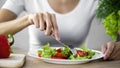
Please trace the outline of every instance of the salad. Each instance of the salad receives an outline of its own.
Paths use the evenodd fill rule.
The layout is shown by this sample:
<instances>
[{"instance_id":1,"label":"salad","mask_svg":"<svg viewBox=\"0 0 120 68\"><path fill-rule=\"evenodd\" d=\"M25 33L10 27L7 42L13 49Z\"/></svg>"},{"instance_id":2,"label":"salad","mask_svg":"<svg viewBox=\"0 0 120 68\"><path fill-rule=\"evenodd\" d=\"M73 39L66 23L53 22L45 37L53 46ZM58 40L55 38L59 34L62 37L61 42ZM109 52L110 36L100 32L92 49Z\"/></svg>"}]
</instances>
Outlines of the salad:
<instances>
[{"instance_id":1,"label":"salad","mask_svg":"<svg viewBox=\"0 0 120 68\"><path fill-rule=\"evenodd\" d=\"M59 48L51 48L49 43L47 43L43 48L38 50L38 57L46 58L57 59L63 59L76 60L90 59L95 55L95 54L96 53L91 50L87 48L83 45L81 48L77 49L76 48L77 53L76 56L73 55L68 46L61 47Z\"/></svg>"}]
</instances>

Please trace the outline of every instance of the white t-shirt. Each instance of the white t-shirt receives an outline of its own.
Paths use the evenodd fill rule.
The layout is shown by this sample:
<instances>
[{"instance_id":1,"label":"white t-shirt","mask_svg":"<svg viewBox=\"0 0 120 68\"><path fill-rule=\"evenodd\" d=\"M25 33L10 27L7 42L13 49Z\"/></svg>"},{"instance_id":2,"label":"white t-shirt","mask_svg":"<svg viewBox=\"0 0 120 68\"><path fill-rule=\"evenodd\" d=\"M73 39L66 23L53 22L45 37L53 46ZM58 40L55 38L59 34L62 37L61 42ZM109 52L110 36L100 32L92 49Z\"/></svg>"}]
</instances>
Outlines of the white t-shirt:
<instances>
[{"instance_id":1,"label":"white t-shirt","mask_svg":"<svg viewBox=\"0 0 120 68\"><path fill-rule=\"evenodd\" d=\"M49 4L47 0L7 0L7 1L3 7L1 7L9 10L13 12L18 15L23 11L25 11L29 13L46 12L52 13L56 14L57 23L59 30L61 41L63 41L65 43L73 45L77 47L78 46L84 41L88 33L91 23L92 20L95 15L95 13L97 6L97 0L80 0L77 6L71 11L65 14L61 14L54 11ZM39 48L40 46L45 44L49 42L52 46L62 46L59 44L53 39L49 36L45 36L43 31L42 33L39 29L36 29L34 25L30 25L32 26L29 26L29 33L30 41L29 39L30 45L30 52L34 52L32 51L35 50Z\"/></svg>"}]
</instances>

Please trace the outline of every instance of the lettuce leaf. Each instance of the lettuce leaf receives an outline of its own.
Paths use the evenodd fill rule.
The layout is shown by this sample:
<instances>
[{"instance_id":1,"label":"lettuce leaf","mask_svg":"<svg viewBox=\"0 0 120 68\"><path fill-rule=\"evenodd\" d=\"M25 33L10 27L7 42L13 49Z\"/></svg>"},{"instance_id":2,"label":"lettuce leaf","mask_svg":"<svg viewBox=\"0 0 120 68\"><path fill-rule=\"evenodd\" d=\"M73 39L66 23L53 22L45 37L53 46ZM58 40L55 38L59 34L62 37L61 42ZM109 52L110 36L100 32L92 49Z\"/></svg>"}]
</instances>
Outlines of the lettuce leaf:
<instances>
[{"instance_id":1,"label":"lettuce leaf","mask_svg":"<svg viewBox=\"0 0 120 68\"><path fill-rule=\"evenodd\" d=\"M106 31L106 35L107 34L111 37L113 41L116 41L117 40L118 26L118 22L117 18L118 20L117 15L114 11L113 13L112 13L105 18L103 22L103 25Z\"/></svg>"},{"instance_id":2,"label":"lettuce leaf","mask_svg":"<svg viewBox=\"0 0 120 68\"><path fill-rule=\"evenodd\" d=\"M52 56L56 54L56 49L51 48L49 43L47 43L43 48L42 57L46 58L50 58Z\"/></svg>"},{"instance_id":3,"label":"lettuce leaf","mask_svg":"<svg viewBox=\"0 0 120 68\"><path fill-rule=\"evenodd\" d=\"M89 53L89 55L85 57L89 59L92 58L93 55L95 55L95 51L94 53L91 49L89 49L84 45L83 44L81 50L82 48L84 52L85 51Z\"/></svg>"},{"instance_id":4,"label":"lettuce leaf","mask_svg":"<svg viewBox=\"0 0 120 68\"><path fill-rule=\"evenodd\" d=\"M70 55L69 59L74 60L79 60L90 59L95 55L95 51L94 53L91 49L89 49L84 45L82 45L80 49L82 49L82 51L88 52L89 55L84 57L80 57L78 54L77 57L76 57L72 55Z\"/></svg>"},{"instance_id":5,"label":"lettuce leaf","mask_svg":"<svg viewBox=\"0 0 120 68\"><path fill-rule=\"evenodd\" d=\"M69 55L72 54L68 46L66 45L65 44L61 51L61 53L66 54L67 56L71 56Z\"/></svg>"},{"instance_id":6,"label":"lettuce leaf","mask_svg":"<svg viewBox=\"0 0 120 68\"><path fill-rule=\"evenodd\" d=\"M120 34L120 9L118 12L119 17L118 15L118 31Z\"/></svg>"}]
</instances>

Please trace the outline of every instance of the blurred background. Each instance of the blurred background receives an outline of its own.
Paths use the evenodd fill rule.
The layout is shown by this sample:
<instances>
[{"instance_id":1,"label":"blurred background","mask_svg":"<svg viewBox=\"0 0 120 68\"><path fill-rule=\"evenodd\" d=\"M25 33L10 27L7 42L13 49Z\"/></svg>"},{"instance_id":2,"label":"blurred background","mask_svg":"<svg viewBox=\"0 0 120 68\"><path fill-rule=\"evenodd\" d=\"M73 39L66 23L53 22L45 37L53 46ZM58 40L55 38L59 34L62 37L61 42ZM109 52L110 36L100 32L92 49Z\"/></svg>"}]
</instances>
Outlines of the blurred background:
<instances>
[{"instance_id":1,"label":"blurred background","mask_svg":"<svg viewBox=\"0 0 120 68\"><path fill-rule=\"evenodd\" d=\"M106 36L105 31L100 20L96 19L96 17L95 17L92 22L91 29L90 27L89 35L88 35L86 40L85 41L85 45L86 45L90 48L95 49L99 49L100 50L102 44L104 44L112 39L107 35ZM28 28L25 28L25 29L21 31L16 34L15 35L15 42L14 46L22 49L26 51L28 51L29 47L29 42L28 44L29 39L28 32ZM1 8L3 4L4 4L6 0L0 0L0 8ZM25 13L26 12L22 12L19 16L18 18L24 15Z\"/></svg>"}]
</instances>

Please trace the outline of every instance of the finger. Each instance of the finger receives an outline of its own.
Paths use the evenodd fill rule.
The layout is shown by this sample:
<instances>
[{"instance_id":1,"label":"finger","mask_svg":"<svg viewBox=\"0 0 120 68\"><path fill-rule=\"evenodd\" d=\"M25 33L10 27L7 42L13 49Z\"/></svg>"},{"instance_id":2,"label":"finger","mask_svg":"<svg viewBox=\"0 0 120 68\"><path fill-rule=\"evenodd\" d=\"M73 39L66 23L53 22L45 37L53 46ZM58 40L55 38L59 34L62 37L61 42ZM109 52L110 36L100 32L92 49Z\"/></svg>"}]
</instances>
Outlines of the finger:
<instances>
[{"instance_id":1,"label":"finger","mask_svg":"<svg viewBox=\"0 0 120 68\"><path fill-rule=\"evenodd\" d=\"M120 41L119 41L115 43L115 45L119 45L120 47Z\"/></svg>"},{"instance_id":2,"label":"finger","mask_svg":"<svg viewBox=\"0 0 120 68\"><path fill-rule=\"evenodd\" d=\"M33 17L33 21L36 27L37 28L41 27L39 25L38 14L34 14Z\"/></svg>"},{"instance_id":3,"label":"finger","mask_svg":"<svg viewBox=\"0 0 120 68\"><path fill-rule=\"evenodd\" d=\"M45 15L46 23L46 28L45 35L48 35L46 36L51 35L52 30L52 26L50 18L50 14L46 13L43 15Z\"/></svg>"},{"instance_id":4,"label":"finger","mask_svg":"<svg viewBox=\"0 0 120 68\"><path fill-rule=\"evenodd\" d=\"M118 48L114 51L116 51L114 54L113 59L116 60L120 60L120 46L118 47L117 45ZM115 47L116 47L116 46L115 45Z\"/></svg>"},{"instance_id":5,"label":"finger","mask_svg":"<svg viewBox=\"0 0 120 68\"><path fill-rule=\"evenodd\" d=\"M107 50L106 50L104 58L105 60L109 58L114 48L114 42L110 42L108 43L107 44Z\"/></svg>"},{"instance_id":6,"label":"finger","mask_svg":"<svg viewBox=\"0 0 120 68\"><path fill-rule=\"evenodd\" d=\"M115 50L113 50L111 55L108 59L110 60L117 59L118 51L118 49L115 44L114 49Z\"/></svg>"},{"instance_id":7,"label":"finger","mask_svg":"<svg viewBox=\"0 0 120 68\"><path fill-rule=\"evenodd\" d=\"M39 13L39 25L40 23L39 27L40 25L40 30L43 31L45 30L45 23L43 13Z\"/></svg>"},{"instance_id":8,"label":"finger","mask_svg":"<svg viewBox=\"0 0 120 68\"><path fill-rule=\"evenodd\" d=\"M60 38L58 28L56 20L56 18L55 14L51 14L51 18L53 26L54 35L56 39L56 40L60 40Z\"/></svg>"},{"instance_id":9,"label":"finger","mask_svg":"<svg viewBox=\"0 0 120 68\"><path fill-rule=\"evenodd\" d=\"M104 55L107 49L107 44L104 44L101 49L103 50L101 50Z\"/></svg>"},{"instance_id":10,"label":"finger","mask_svg":"<svg viewBox=\"0 0 120 68\"><path fill-rule=\"evenodd\" d=\"M116 42L114 46L114 49L109 59L111 60L115 59L114 60L120 59L119 55L120 57L120 46L119 42Z\"/></svg>"},{"instance_id":11,"label":"finger","mask_svg":"<svg viewBox=\"0 0 120 68\"><path fill-rule=\"evenodd\" d=\"M30 24L34 24L33 19L33 14L29 14L28 17L28 21L29 19Z\"/></svg>"}]
</instances>

